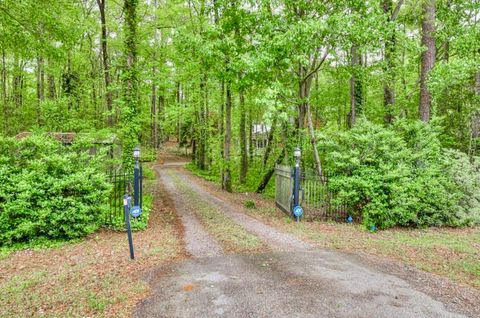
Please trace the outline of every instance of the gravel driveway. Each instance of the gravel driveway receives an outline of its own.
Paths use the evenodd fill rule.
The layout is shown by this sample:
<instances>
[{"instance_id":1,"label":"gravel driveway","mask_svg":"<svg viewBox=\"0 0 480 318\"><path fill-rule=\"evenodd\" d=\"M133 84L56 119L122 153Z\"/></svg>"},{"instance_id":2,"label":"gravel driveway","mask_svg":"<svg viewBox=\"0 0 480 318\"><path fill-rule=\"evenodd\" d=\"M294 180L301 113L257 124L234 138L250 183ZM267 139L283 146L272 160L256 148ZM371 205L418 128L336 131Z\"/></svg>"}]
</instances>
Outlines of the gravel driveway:
<instances>
[{"instance_id":1,"label":"gravel driveway","mask_svg":"<svg viewBox=\"0 0 480 318\"><path fill-rule=\"evenodd\" d=\"M465 317L445 309L444 304L418 290L402 278L380 271L356 258L344 253L315 249L311 246L242 213L240 208L215 196L187 177L184 170L175 165L164 165L158 169L162 181L175 203L176 212L180 215L185 229L185 245L193 258L157 269L156 280L152 282L153 294L136 307L135 317L416 317ZM265 242L274 252L255 254L225 255L217 242L208 235L192 209L191 198L177 186L178 181L186 184L204 200L222 210L226 215ZM175 173L175 180L169 176Z\"/></svg>"}]
</instances>

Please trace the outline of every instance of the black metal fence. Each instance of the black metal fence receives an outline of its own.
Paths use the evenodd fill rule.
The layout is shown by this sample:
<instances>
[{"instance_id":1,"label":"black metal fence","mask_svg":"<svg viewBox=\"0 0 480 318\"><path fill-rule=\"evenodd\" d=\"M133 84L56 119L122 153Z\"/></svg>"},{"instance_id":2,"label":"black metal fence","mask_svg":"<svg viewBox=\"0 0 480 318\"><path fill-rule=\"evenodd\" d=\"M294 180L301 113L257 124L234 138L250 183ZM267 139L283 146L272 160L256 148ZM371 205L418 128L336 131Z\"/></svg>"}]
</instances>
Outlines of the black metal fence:
<instances>
[{"instance_id":1,"label":"black metal fence","mask_svg":"<svg viewBox=\"0 0 480 318\"><path fill-rule=\"evenodd\" d=\"M318 175L315 170L306 169L308 170L303 171L301 176L302 206L304 210L304 217L307 219L315 219L340 221L345 221L349 215L347 207L347 202L338 198L335 191L333 191L329 185L329 178L336 176L332 174L324 172L322 176Z\"/></svg>"},{"instance_id":2,"label":"black metal fence","mask_svg":"<svg viewBox=\"0 0 480 318\"><path fill-rule=\"evenodd\" d=\"M301 192L300 197L301 205L304 211L303 219L310 220L322 220L327 221L331 220L341 222L345 221L349 215L346 202L339 199L335 191L329 185L329 179L335 175L329 173L325 173L320 177L314 169L309 169L302 171L300 180L301 184ZM278 207L287 214L291 214L292 205L293 171L290 166L276 165L276 189L275 200Z\"/></svg>"},{"instance_id":3,"label":"black metal fence","mask_svg":"<svg viewBox=\"0 0 480 318\"><path fill-rule=\"evenodd\" d=\"M112 185L112 189L108 198L108 210L104 218L104 225L109 226L115 226L124 222L125 218L123 202L124 196L127 191L133 197L133 191L134 175L133 171L129 172L125 172L124 170L111 170L108 175L109 180ZM140 175L139 182L140 180L139 193L139 205L142 206L143 196L143 184L142 169L140 165Z\"/></svg>"}]
</instances>

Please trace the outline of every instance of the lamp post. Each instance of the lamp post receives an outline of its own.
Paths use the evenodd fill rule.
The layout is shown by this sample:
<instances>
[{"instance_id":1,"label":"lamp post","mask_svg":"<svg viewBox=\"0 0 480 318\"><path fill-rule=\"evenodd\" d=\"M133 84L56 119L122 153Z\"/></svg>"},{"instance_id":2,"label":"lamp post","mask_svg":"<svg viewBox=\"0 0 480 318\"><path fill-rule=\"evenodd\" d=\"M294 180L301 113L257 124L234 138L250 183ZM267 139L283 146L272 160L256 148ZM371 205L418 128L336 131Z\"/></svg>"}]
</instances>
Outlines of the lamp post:
<instances>
[{"instance_id":1,"label":"lamp post","mask_svg":"<svg viewBox=\"0 0 480 318\"><path fill-rule=\"evenodd\" d=\"M300 200L299 201L300 187L300 164L301 152L300 148L296 147L293 154L295 159L294 176L293 202L293 206L292 213L296 218L298 222L299 218L303 212L299 204Z\"/></svg>"},{"instance_id":2,"label":"lamp post","mask_svg":"<svg viewBox=\"0 0 480 318\"><path fill-rule=\"evenodd\" d=\"M133 156L135 161L134 172L134 206L139 206L139 202L140 182L140 166L139 162L140 154L140 147L136 146L133 151Z\"/></svg>"}]
</instances>

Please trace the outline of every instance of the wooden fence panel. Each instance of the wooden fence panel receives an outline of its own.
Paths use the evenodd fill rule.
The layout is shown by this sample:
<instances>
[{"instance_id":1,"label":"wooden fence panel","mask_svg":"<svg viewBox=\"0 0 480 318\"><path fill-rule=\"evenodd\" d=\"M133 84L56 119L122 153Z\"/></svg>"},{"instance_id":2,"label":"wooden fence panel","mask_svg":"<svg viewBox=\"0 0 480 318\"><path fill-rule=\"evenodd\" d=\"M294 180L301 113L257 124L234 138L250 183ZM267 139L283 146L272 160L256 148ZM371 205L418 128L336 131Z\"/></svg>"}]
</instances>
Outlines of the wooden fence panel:
<instances>
[{"instance_id":1,"label":"wooden fence panel","mask_svg":"<svg viewBox=\"0 0 480 318\"><path fill-rule=\"evenodd\" d=\"M284 212L290 215L291 213L292 187L292 169L290 166L280 165L276 165L276 173L275 180L276 184L275 193L275 197L276 205Z\"/></svg>"}]
</instances>

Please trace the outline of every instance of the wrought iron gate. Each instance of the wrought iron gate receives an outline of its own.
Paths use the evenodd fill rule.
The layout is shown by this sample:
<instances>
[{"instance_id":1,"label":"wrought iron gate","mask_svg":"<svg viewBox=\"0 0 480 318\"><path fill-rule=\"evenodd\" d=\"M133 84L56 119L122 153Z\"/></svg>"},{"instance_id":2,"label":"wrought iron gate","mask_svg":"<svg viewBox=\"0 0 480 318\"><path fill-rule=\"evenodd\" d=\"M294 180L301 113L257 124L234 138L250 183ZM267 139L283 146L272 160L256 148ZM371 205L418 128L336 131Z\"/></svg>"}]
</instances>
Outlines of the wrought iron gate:
<instances>
[{"instance_id":1,"label":"wrought iron gate","mask_svg":"<svg viewBox=\"0 0 480 318\"><path fill-rule=\"evenodd\" d=\"M304 211L304 219L317 219L326 220L345 221L348 216L347 202L336 200L336 193L329 188L329 178L334 177L326 172L323 176L318 176L314 170L308 169L306 171L302 171L300 181L301 185L300 204ZM276 206L289 215L291 215L292 204L293 178L293 169L289 166L281 165L277 165L275 170L276 174L276 181L275 198Z\"/></svg>"},{"instance_id":2,"label":"wrought iron gate","mask_svg":"<svg viewBox=\"0 0 480 318\"><path fill-rule=\"evenodd\" d=\"M114 226L119 224L123 224L125 215L124 213L123 198L126 192L127 186L133 192L133 186L134 176L133 172L126 172L123 170L114 170L109 172L108 177L109 182L112 184L112 189L108 198L108 204L109 208L104 217L104 226ZM140 165L140 175L139 182L140 180L139 193L139 205L142 206L143 196L143 177L142 168Z\"/></svg>"},{"instance_id":3,"label":"wrought iron gate","mask_svg":"<svg viewBox=\"0 0 480 318\"><path fill-rule=\"evenodd\" d=\"M341 222L346 220L348 213L346 202L342 200L338 200L336 192L329 187L329 179L336 176L329 173L324 172L322 176L318 175L314 169L308 169L302 172L301 180L302 200L302 206L305 212L305 218L310 219L332 220Z\"/></svg>"}]
</instances>

